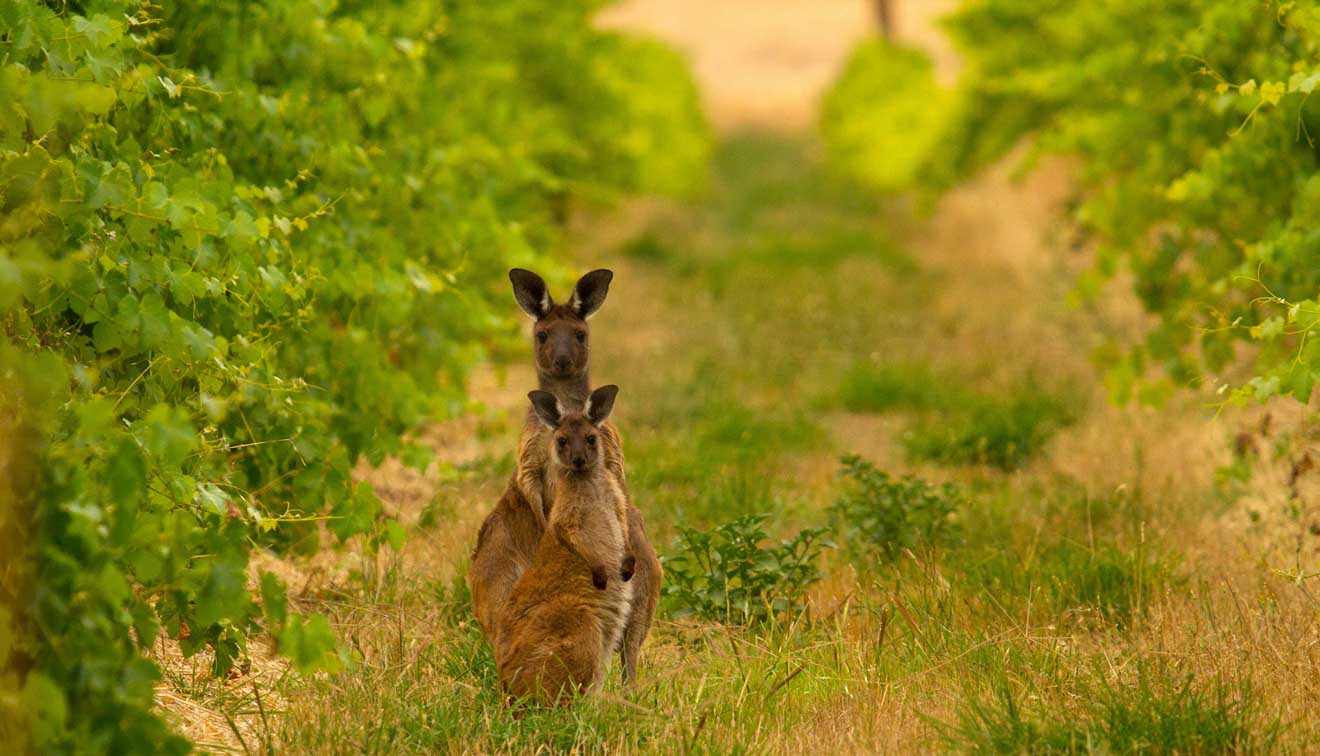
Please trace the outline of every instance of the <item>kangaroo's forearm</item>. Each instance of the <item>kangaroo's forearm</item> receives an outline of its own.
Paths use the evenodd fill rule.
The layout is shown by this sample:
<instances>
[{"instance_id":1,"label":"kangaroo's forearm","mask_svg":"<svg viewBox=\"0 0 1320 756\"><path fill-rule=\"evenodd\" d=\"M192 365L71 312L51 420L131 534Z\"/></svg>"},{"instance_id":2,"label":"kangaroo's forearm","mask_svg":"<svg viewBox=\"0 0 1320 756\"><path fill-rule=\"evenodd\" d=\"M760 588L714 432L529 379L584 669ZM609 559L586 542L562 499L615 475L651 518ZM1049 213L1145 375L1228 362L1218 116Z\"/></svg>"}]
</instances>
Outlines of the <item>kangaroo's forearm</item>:
<instances>
[{"instance_id":1,"label":"kangaroo's forearm","mask_svg":"<svg viewBox=\"0 0 1320 756\"><path fill-rule=\"evenodd\" d=\"M525 468L520 470L517 477L519 489L528 505L532 510L539 526L544 530L547 526L544 504L544 491L541 476L534 470Z\"/></svg>"},{"instance_id":2,"label":"kangaroo's forearm","mask_svg":"<svg viewBox=\"0 0 1320 756\"><path fill-rule=\"evenodd\" d=\"M561 523L553 523L552 528L556 537L564 547L577 556L586 564L591 574L592 582L596 588L601 589L606 587L608 577L603 556L599 554L594 541L577 529L572 527L566 527Z\"/></svg>"}]
</instances>

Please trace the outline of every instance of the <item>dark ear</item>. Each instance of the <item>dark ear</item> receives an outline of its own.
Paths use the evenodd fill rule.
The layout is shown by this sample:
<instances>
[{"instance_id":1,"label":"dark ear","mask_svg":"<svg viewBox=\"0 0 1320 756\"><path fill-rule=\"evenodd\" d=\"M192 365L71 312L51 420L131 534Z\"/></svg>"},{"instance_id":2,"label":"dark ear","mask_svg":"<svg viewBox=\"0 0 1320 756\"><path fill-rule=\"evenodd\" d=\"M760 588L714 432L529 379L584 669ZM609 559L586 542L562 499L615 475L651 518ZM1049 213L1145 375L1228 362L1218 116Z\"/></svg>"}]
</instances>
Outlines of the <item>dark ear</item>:
<instances>
[{"instance_id":1,"label":"dark ear","mask_svg":"<svg viewBox=\"0 0 1320 756\"><path fill-rule=\"evenodd\" d=\"M607 385L598 388L592 392L587 401L584 411L589 420L594 424L599 426L607 420L610 414L619 389L617 385Z\"/></svg>"},{"instance_id":2,"label":"dark ear","mask_svg":"<svg viewBox=\"0 0 1320 756\"><path fill-rule=\"evenodd\" d=\"M544 317L549 310L553 303L544 280L538 275L525 269L513 268L508 274L513 286L514 295L521 308L529 315L538 320Z\"/></svg>"},{"instance_id":3,"label":"dark ear","mask_svg":"<svg viewBox=\"0 0 1320 756\"><path fill-rule=\"evenodd\" d=\"M613 275L612 271L605 269L599 269L590 272L581 277L575 286L570 301L570 305L580 318L585 320L591 317L602 305L606 297Z\"/></svg>"},{"instance_id":4,"label":"dark ear","mask_svg":"<svg viewBox=\"0 0 1320 756\"><path fill-rule=\"evenodd\" d=\"M560 404L554 395L546 391L535 390L528 394L535 412L545 425L552 429L557 428L562 420L562 412Z\"/></svg>"}]
</instances>

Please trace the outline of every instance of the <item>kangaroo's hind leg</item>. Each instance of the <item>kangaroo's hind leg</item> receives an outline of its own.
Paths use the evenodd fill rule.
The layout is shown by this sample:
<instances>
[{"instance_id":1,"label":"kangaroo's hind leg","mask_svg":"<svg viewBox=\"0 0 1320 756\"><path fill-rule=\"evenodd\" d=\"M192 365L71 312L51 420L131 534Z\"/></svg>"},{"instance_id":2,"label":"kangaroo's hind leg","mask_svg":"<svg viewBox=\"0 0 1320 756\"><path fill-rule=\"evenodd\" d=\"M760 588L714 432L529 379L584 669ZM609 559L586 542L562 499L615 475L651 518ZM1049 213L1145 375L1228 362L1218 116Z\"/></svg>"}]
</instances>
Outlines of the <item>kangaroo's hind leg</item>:
<instances>
[{"instance_id":1,"label":"kangaroo's hind leg","mask_svg":"<svg viewBox=\"0 0 1320 756\"><path fill-rule=\"evenodd\" d=\"M663 569L645 533L642 517L638 510L630 507L629 518L629 529L636 562L633 583L631 608L619 649L622 678L625 685L630 684L635 678L640 649L649 632L657 608Z\"/></svg>"}]
</instances>

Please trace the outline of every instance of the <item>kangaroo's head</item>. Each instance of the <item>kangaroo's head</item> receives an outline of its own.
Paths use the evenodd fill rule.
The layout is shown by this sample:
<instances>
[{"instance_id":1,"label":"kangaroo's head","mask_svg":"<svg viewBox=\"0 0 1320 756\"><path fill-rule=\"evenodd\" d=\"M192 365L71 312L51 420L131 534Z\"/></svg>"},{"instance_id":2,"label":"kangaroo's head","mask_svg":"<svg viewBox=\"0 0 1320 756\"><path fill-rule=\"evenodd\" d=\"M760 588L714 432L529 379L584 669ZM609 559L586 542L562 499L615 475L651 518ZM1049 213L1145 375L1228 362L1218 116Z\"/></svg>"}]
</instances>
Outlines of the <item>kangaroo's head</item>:
<instances>
[{"instance_id":1,"label":"kangaroo's head","mask_svg":"<svg viewBox=\"0 0 1320 756\"><path fill-rule=\"evenodd\" d=\"M536 367L540 376L563 380L586 376L589 351L587 320L603 305L613 275L611 271L602 269L587 273L579 280L566 304L556 304L551 297L544 281L539 275L524 269L514 268L509 271L515 297L521 308L536 321L533 332L533 343Z\"/></svg>"},{"instance_id":2,"label":"kangaroo's head","mask_svg":"<svg viewBox=\"0 0 1320 756\"><path fill-rule=\"evenodd\" d=\"M614 384L597 388L592 392L580 410L567 410L552 393L540 390L530 392L529 396L536 414L545 425L553 431L550 446L552 461L559 469L578 473L590 471L596 468L602 460L602 444L599 438L600 428L609 417L618 389Z\"/></svg>"}]
</instances>

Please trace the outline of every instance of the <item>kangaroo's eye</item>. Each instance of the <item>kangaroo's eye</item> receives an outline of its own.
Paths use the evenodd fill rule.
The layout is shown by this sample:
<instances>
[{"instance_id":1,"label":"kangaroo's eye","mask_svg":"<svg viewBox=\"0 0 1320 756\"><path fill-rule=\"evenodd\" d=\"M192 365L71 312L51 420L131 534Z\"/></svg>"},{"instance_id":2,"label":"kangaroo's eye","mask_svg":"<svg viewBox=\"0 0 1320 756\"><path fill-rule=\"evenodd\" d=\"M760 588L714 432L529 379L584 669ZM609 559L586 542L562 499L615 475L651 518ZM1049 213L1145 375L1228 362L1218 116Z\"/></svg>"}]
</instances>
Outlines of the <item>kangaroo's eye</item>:
<instances>
[{"instance_id":1,"label":"kangaroo's eye","mask_svg":"<svg viewBox=\"0 0 1320 756\"><path fill-rule=\"evenodd\" d=\"M556 441L558 447L563 448L567 446L567 438L563 437L559 437Z\"/></svg>"},{"instance_id":2,"label":"kangaroo's eye","mask_svg":"<svg viewBox=\"0 0 1320 756\"><path fill-rule=\"evenodd\" d=\"M577 331L575 335L579 343L585 343L587 334L586 331Z\"/></svg>"},{"instance_id":3,"label":"kangaroo's eye","mask_svg":"<svg viewBox=\"0 0 1320 756\"><path fill-rule=\"evenodd\" d=\"M536 338L539 344L544 344L548 341L548 332L544 331L536 333Z\"/></svg>"},{"instance_id":4,"label":"kangaroo's eye","mask_svg":"<svg viewBox=\"0 0 1320 756\"><path fill-rule=\"evenodd\" d=\"M589 445L594 446L596 445L597 437L594 435L590 435L586 438Z\"/></svg>"}]
</instances>

